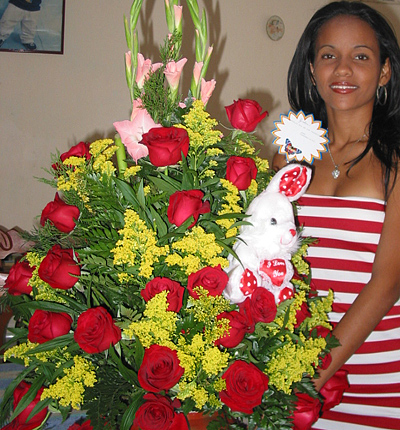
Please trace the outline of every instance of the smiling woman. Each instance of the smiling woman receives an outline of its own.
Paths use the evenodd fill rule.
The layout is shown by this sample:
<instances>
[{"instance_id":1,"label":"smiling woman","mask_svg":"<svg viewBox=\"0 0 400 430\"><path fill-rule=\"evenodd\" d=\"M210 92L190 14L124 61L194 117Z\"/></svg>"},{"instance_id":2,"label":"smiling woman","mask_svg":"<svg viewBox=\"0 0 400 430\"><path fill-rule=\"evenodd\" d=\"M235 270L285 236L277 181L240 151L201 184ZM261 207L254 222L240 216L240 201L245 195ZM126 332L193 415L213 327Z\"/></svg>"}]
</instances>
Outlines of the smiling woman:
<instances>
[{"instance_id":1,"label":"smiling woman","mask_svg":"<svg viewBox=\"0 0 400 430\"><path fill-rule=\"evenodd\" d=\"M313 382L322 395L329 389L326 381L336 373L347 371L350 385L340 405L324 413L314 425L313 429L400 429L400 349L400 300L400 248L398 242L400 231L400 187L398 179L400 152L400 50L395 36L387 21L372 8L360 2L341 1L328 4L314 14L301 37L290 67L288 77L288 95L292 108L313 115L328 129L329 141L326 152L313 165L313 177L306 194L299 200L298 219L305 235L318 238L318 243L310 248L308 258L315 288L321 292L334 289L335 299L330 318L335 327L334 332L342 345L331 352L332 361ZM278 168L286 163L277 156L274 164Z\"/></svg>"}]
</instances>

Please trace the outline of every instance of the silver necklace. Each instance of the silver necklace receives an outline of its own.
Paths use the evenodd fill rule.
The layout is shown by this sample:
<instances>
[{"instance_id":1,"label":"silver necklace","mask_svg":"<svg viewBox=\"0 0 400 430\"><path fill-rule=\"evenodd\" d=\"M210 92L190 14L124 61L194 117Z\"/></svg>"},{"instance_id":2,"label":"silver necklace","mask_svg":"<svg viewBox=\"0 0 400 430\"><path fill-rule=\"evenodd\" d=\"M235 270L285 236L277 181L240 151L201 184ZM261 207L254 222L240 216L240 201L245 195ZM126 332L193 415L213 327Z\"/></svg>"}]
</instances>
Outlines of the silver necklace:
<instances>
[{"instance_id":1,"label":"silver necklace","mask_svg":"<svg viewBox=\"0 0 400 430\"><path fill-rule=\"evenodd\" d=\"M346 150L345 156L342 161L341 163L336 164L330 150L329 141L327 145L328 152L332 161L334 168L332 172L331 172L334 179L336 179L340 176L340 172L341 173L339 168L343 163L347 154L352 147L357 143L361 141L362 139L366 137L366 134L363 134L358 140L354 141L352 145L349 148L347 152Z\"/></svg>"}]
</instances>

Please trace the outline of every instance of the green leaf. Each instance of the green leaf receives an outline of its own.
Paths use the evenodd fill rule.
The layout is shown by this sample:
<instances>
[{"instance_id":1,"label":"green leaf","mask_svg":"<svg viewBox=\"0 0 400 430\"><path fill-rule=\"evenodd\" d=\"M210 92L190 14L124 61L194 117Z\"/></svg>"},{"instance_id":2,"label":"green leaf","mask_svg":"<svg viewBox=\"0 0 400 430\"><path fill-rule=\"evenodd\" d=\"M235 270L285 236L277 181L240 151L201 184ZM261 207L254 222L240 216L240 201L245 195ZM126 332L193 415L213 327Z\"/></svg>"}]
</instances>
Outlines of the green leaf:
<instances>
[{"instance_id":1,"label":"green leaf","mask_svg":"<svg viewBox=\"0 0 400 430\"><path fill-rule=\"evenodd\" d=\"M131 404L129 405L124 414L122 418L120 430L130 430L131 427L133 423L135 416L135 414L142 400L144 392L144 390L139 390L138 392L133 395Z\"/></svg>"},{"instance_id":2,"label":"green leaf","mask_svg":"<svg viewBox=\"0 0 400 430\"><path fill-rule=\"evenodd\" d=\"M75 342L74 340L73 333L69 333L65 335L64 335L43 343L32 349L27 353L25 354L31 355L36 354L40 352L50 351L55 349L57 348L61 348Z\"/></svg>"},{"instance_id":3,"label":"green leaf","mask_svg":"<svg viewBox=\"0 0 400 430\"><path fill-rule=\"evenodd\" d=\"M114 362L117 366L119 371L125 380L126 380L132 384L138 386L139 384L136 372L131 369L127 368L123 363L120 357L116 352L113 346L110 346L109 351L110 356Z\"/></svg>"},{"instance_id":4,"label":"green leaf","mask_svg":"<svg viewBox=\"0 0 400 430\"><path fill-rule=\"evenodd\" d=\"M14 411L10 419L11 420L15 419L22 411L26 409L29 405L35 398L37 393L44 383L46 379L44 375L38 375L36 379L33 382L27 393L25 394L19 402Z\"/></svg>"}]
</instances>

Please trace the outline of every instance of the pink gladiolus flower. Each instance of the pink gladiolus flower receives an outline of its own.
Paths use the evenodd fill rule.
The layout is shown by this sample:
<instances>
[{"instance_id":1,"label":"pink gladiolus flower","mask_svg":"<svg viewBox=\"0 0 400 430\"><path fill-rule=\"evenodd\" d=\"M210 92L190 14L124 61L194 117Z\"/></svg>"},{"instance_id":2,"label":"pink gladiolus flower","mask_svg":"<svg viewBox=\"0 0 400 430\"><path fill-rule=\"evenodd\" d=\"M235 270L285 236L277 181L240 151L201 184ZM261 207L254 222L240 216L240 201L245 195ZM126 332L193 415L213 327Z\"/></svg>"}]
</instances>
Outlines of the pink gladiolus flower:
<instances>
[{"instance_id":1,"label":"pink gladiolus flower","mask_svg":"<svg viewBox=\"0 0 400 430\"><path fill-rule=\"evenodd\" d=\"M180 25L182 18L182 8L184 7L180 6L174 5L175 23L175 28L176 28Z\"/></svg>"},{"instance_id":2,"label":"pink gladiolus flower","mask_svg":"<svg viewBox=\"0 0 400 430\"><path fill-rule=\"evenodd\" d=\"M154 72L163 65L161 64L163 63L156 63L152 64L150 59L145 60L144 56L140 53L138 53L137 56L138 63L137 67L136 82L139 88L142 89L144 84L144 82L148 75L150 71Z\"/></svg>"},{"instance_id":3,"label":"pink gladiolus flower","mask_svg":"<svg viewBox=\"0 0 400 430\"><path fill-rule=\"evenodd\" d=\"M181 74L183 68L187 61L187 58L183 58L177 62L173 61L168 62L164 71L164 73L170 86L172 90L176 90L178 87Z\"/></svg>"},{"instance_id":4,"label":"pink gladiolus flower","mask_svg":"<svg viewBox=\"0 0 400 430\"><path fill-rule=\"evenodd\" d=\"M216 81L213 79L209 81L204 81L206 80L202 79L201 88L201 99L204 105L206 105L214 90L216 85Z\"/></svg>"},{"instance_id":5,"label":"pink gladiolus flower","mask_svg":"<svg viewBox=\"0 0 400 430\"><path fill-rule=\"evenodd\" d=\"M193 71L193 76L196 86L198 85L200 79L200 75L203 67L203 62L195 62L194 68Z\"/></svg>"},{"instance_id":6,"label":"pink gladiolus flower","mask_svg":"<svg viewBox=\"0 0 400 430\"><path fill-rule=\"evenodd\" d=\"M125 146L129 154L136 163L138 159L148 156L148 148L144 145L139 143L142 139L142 135L147 132L152 128L161 127L161 125L155 123L146 110L142 107L140 99L134 100L131 120L126 120L118 122L114 122L114 125L121 138L121 140Z\"/></svg>"}]
</instances>

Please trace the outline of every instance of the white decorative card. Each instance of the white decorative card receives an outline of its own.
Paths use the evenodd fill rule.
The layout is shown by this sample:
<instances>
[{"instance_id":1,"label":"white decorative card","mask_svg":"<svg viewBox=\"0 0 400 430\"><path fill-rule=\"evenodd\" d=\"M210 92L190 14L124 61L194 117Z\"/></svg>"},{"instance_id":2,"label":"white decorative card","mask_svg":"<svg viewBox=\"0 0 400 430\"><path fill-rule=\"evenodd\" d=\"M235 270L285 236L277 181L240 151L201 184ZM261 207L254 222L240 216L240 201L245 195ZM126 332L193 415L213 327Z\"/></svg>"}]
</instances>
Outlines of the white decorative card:
<instances>
[{"instance_id":1,"label":"white decorative card","mask_svg":"<svg viewBox=\"0 0 400 430\"><path fill-rule=\"evenodd\" d=\"M305 161L312 165L314 159L321 159L321 153L326 152L327 149L325 145L330 141L326 136L328 130L321 128L321 121L315 120L312 114L306 116L303 111L299 111L297 114L290 110L287 116L281 114L280 121L275 121L274 124L277 127L271 132L275 137L273 143L279 146L279 153L285 155L287 160L291 161L295 160L299 162Z\"/></svg>"}]
</instances>

